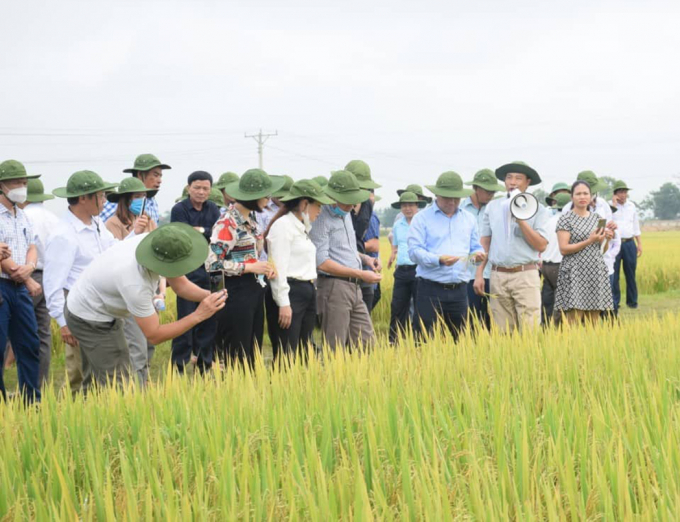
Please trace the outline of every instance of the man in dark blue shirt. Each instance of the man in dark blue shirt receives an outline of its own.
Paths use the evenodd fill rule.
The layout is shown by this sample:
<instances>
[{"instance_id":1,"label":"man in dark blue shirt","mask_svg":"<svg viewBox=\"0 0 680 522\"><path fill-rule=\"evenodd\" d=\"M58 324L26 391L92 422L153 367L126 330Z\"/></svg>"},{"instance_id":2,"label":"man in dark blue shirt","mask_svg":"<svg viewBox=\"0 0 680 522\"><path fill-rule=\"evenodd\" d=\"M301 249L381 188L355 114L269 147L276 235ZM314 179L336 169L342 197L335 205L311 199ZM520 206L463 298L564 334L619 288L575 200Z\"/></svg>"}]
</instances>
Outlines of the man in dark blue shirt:
<instances>
[{"instance_id":1,"label":"man in dark blue shirt","mask_svg":"<svg viewBox=\"0 0 680 522\"><path fill-rule=\"evenodd\" d=\"M212 177L209 173L202 171L196 171L189 176L187 181L189 197L176 204L171 210L171 222L180 222L188 224L204 235L209 243L213 226L220 216L220 208L208 199L212 188ZM211 367L213 361L214 343L217 323L214 316L172 340L172 361L180 372L184 371L186 364L190 362L196 364L199 371L203 372ZM202 266L187 275L190 281L202 288L210 291L210 278L204 267ZM181 298L177 296L177 312L178 320L194 312L198 304Z\"/></svg>"}]
</instances>

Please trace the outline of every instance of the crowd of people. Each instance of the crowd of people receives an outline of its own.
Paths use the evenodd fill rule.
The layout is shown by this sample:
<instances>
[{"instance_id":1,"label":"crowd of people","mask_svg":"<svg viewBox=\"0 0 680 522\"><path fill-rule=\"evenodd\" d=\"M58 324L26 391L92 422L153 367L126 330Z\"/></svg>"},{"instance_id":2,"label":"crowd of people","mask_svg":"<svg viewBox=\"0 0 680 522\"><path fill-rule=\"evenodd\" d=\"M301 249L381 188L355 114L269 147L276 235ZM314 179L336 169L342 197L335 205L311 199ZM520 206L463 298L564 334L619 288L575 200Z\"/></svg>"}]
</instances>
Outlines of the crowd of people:
<instances>
[{"instance_id":1,"label":"crowd of people","mask_svg":"<svg viewBox=\"0 0 680 522\"><path fill-rule=\"evenodd\" d=\"M372 346L376 336L370 314L381 297L380 223L374 208L376 184L365 161L354 160L329 176L295 181L287 176L272 176L260 169L250 169L241 176L228 172L215 181L208 171L189 174L185 190L170 212L171 223L159 226L160 210L155 196L161 188L164 170L172 168L150 154L141 154L120 183L108 183L92 170L71 174L66 185L47 194L38 176L28 173L22 163L11 159L0 164L0 294L0 361L12 353L17 365L20 390L26 401L37 401L49 374L52 319L57 323L65 348L66 372L71 393L87 392L91 386L136 379L141 387L147 384L149 364L156 345L172 339L172 364L180 374L192 367L202 374L216 363L253 365L267 326L274 357L306 355L309 347L322 342L331 349ZM433 185L425 185L432 198L416 183L399 190L392 206L400 211L390 230L391 253L387 267L395 266L389 334L391 344L412 331L416 340L442 324L455 339L466 325L476 329L497 328L502 332L565 320L575 322L615 315L620 303L619 279L622 264L626 280L626 305L637 308L636 263L642 252L638 215L624 182L616 182L611 203L598 196L606 187L592 171L581 172L573 184L558 183L533 215L518 219L510 211L511 198L542 182L537 170L522 162L512 162L494 170L482 169L466 184L455 171L443 172ZM160 323L159 312L165 309L165 292L169 286L177 296L177 316L174 322ZM55 196L67 200L63 217L58 218L42 204ZM0 369L0 391L6 396ZM313 338L318 325L323 338Z\"/></svg>"}]
</instances>

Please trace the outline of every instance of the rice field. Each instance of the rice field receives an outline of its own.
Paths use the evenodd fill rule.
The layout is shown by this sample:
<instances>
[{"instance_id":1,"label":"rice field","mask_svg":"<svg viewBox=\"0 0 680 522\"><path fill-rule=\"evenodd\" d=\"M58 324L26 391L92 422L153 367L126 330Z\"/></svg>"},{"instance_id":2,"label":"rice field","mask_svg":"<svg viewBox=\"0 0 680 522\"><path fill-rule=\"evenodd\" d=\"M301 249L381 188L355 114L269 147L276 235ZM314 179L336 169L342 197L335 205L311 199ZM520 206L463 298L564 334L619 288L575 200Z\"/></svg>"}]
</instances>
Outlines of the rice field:
<instances>
[{"instance_id":1,"label":"rice field","mask_svg":"<svg viewBox=\"0 0 680 522\"><path fill-rule=\"evenodd\" d=\"M417 348L409 337L393 349L385 344L391 281L383 283L383 299L374 314L382 342L370 353L337 353L311 358L309 364L269 368L261 357L255 372L230 371L203 379L175 376L162 366L158 380L147 391L105 392L85 399L64 400L56 387L46 390L41 407L26 410L16 401L0 406L0 520L389 520L512 519L516 520L641 519L676 520L680 509L680 316L676 313L629 316L620 325L600 324L594 326L530 332L509 336L465 334L456 345L441 332ZM646 234L639 281L643 293L679 289L680 235L671 233Z\"/></svg>"}]
</instances>

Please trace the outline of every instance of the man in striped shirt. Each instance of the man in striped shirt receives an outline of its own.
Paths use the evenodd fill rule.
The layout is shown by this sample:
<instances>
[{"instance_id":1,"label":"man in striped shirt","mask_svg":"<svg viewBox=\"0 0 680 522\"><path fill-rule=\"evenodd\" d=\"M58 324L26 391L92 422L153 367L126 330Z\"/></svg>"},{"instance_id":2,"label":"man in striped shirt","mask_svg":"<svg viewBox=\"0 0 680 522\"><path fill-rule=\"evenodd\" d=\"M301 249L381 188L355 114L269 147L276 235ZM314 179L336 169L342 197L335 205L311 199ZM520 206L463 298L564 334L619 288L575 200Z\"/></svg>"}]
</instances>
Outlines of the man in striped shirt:
<instances>
[{"instance_id":1,"label":"man in striped shirt","mask_svg":"<svg viewBox=\"0 0 680 522\"><path fill-rule=\"evenodd\" d=\"M151 154L140 154L136 159L132 168L126 169L122 172L129 173L141 180L145 185L147 189L159 191L162 181L163 170L172 168L168 165L162 164L158 158ZM159 207L155 197L147 198L145 206L145 212L157 225L160 217ZM117 203L107 201L100 215L101 222L105 222L116 213Z\"/></svg>"}]
</instances>

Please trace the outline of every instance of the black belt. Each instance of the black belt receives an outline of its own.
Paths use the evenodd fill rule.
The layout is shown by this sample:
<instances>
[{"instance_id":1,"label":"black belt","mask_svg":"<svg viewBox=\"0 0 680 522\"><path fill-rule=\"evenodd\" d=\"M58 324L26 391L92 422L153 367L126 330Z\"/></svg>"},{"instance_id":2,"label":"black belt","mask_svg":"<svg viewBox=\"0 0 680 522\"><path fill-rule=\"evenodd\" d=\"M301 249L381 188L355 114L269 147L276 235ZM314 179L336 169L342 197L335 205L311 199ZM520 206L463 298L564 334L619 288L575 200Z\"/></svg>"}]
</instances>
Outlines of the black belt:
<instances>
[{"instance_id":1,"label":"black belt","mask_svg":"<svg viewBox=\"0 0 680 522\"><path fill-rule=\"evenodd\" d=\"M634 238L624 238L620 241L622 241L622 243L626 243L632 241L634 241Z\"/></svg>"},{"instance_id":2,"label":"black belt","mask_svg":"<svg viewBox=\"0 0 680 522\"><path fill-rule=\"evenodd\" d=\"M467 282L451 283L442 283L427 279L423 278L418 278L419 280L430 284L435 285L446 290L455 290L463 286L467 286Z\"/></svg>"},{"instance_id":3,"label":"black belt","mask_svg":"<svg viewBox=\"0 0 680 522\"><path fill-rule=\"evenodd\" d=\"M288 283L303 283L314 284L315 282L315 280L302 280L294 278L290 278L290 277L286 279Z\"/></svg>"},{"instance_id":4,"label":"black belt","mask_svg":"<svg viewBox=\"0 0 680 522\"><path fill-rule=\"evenodd\" d=\"M24 285L24 283L17 282L11 279L1 278L0 277L0 281L10 284L15 287L19 287Z\"/></svg>"},{"instance_id":5,"label":"black belt","mask_svg":"<svg viewBox=\"0 0 680 522\"><path fill-rule=\"evenodd\" d=\"M544 265L559 265L562 263L558 262L554 262L544 261L541 263Z\"/></svg>"},{"instance_id":6,"label":"black belt","mask_svg":"<svg viewBox=\"0 0 680 522\"><path fill-rule=\"evenodd\" d=\"M358 285L362 283L362 280L358 278L340 276L336 276L327 274L322 274L320 273L318 274L320 278L335 279L345 281L353 284L357 284Z\"/></svg>"},{"instance_id":7,"label":"black belt","mask_svg":"<svg viewBox=\"0 0 680 522\"><path fill-rule=\"evenodd\" d=\"M415 270L417 267L417 265L397 265L396 268L398 270Z\"/></svg>"}]
</instances>

